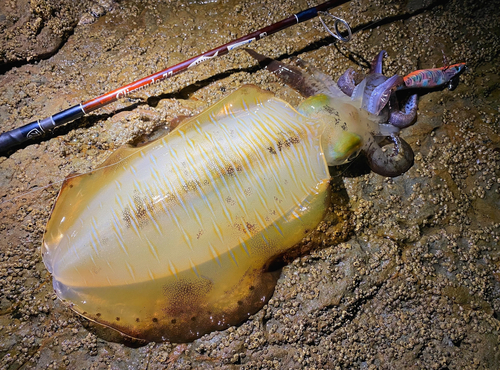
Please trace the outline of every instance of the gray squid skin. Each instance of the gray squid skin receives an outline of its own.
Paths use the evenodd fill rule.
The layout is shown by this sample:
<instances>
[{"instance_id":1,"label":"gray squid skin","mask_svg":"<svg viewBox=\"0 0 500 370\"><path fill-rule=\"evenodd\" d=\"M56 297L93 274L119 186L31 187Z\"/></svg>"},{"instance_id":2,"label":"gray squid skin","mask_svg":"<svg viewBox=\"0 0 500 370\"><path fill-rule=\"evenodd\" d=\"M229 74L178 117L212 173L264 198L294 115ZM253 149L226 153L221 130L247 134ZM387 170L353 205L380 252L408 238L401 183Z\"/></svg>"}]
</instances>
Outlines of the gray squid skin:
<instances>
[{"instance_id":1,"label":"gray squid skin","mask_svg":"<svg viewBox=\"0 0 500 370\"><path fill-rule=\"evenodd\" d=\"M407 100L402 111L399 108L399 103L397 99L395 94L391 95L390 103L391 107L389 115L389 123L396 127L402 129L411 126L415 122L417 115L417 94L412 94Z\"/></svg>"},{"instance_id":2,"label":"gray squid skin","mask_svg":"<svg viewBox=\"0 0 500 370\"><path fill-rule=\"evenodd\" d=\"M355 80L356 73L352 67L349 67L339 79L337 83L342 92L348 96L352 96L352 94L356 85Z\"/></svg>"},{"instance_id":3,"label":"gray squid skin","mask_svg":"<svg viewBox=\"0 0 500 370\"><path fill-rule=\"evenodd\" d=\"M251 56L263 64L286 84L293 88L305 97L308 97L322 93L328 94L333 85L347 95L351 97L356 87L356 82L361 79L351 67L342 75L337 84L328 76L301 60L297 64L310 70L310 74L305 72L298 68L272 59L249 49L245 49ZM414 155L410 146L393 132L388 139L394 144L393 149L384 151L379 144L379 138L373 137L368 149L364 150L367 156L370 167L374 172L383 176L394 177L398 176L405 172L413 165ZM371 113L381 117L381 121L388 115L388 102L398 86L404 81L399 75L388 78L381 74L384 50L377 55L372 64L373 73L366 76L367 82L363 93L364 109ZM408 114L414 114L410 112L405 112L402 119L405 120ZM399 127L394 124L396 133ZM416 105L414 111L416 115Z\"/></svg>"},{"instance_id":4,"label":"gray squid skin","mask_svg":"<svg viewBox=\"0 0 500 370\"><path fill-rule=\"evenodd\" d=\"M412 149L408 143L394 133L386 138L394 144L394 146L392 150L383 151L382 147L377 143L373 143L367 151L367 156L370 168L376 173L388 177L395 177L404 173L412 167L414 163L414 154Z\"/></svg>"}]
</instances>

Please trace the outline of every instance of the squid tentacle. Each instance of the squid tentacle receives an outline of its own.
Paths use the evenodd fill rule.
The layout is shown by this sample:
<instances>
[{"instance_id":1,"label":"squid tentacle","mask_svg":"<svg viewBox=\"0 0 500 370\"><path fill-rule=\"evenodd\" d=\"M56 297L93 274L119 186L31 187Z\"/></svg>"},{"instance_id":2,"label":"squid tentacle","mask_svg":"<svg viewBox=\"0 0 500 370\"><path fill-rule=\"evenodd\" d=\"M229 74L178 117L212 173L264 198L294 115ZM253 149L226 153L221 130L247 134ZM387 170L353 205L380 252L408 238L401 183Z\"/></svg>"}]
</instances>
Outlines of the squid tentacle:
<instances>
[{"instance_id":1,"label":"squid tentacle","mask_svg":"<svg viewBox=\"0 0 500 370\"><path fill-rule=\"evenodd\" d=\"M381 84L374 88L367 102L366 108L371 114L379 115L381 110L386 106L388 102L390 97L397 87L403 82L403 78L398 75L394 75Z\"/></svg>"},{"instance_id":2,"label":"squid tentacle","mask_svg":"<svg viewBox=\"0 0 500 370\"><path fill-rule=\"evenodd\" d=\"M382 175L382 176L393 177L399 176L411 168L414 162L414 154L412 149L409 144L397 135L394 134L387 137L394 145L393 151L383 151L381 146L373 140L372 144L366 152L370 168L376 173Z\"/></svg>"},{"instance_id":3,"label":"squid tentacle","mask_svg":"<svg viewBox=\"0 0 500 370\"><path fill-rule=\"evenodd\" d=\"M357 72L351 67L349 67L339 79L337 83L337 85L343 93L350 97L351 97L353 92L356 85L355 81L356 79L356 74Z\"/></svg>"},{"instance_id":4,"label":"squid tentacle","mask_svg":"<svg viewBox=\"0 0 500 370\"><path fill-rule=\"evenodd\" d=\"M308 97L316 95L320 93L328 93L328 88L324 83L309 76L297 67L278 61L258 53L251 49L244 49L247 53L261 64L266 65L266 68L278 77L287 85L293 88L303 96Z\"/></svg>"},{"instance_id":5,"label":"squid tentacle","mask_svg":"<svg viewBox=\"0 0 500 370\"><path fill-rule=\"evenodd\" d=\"M323 72L317 68L313 65L302 59L298 58L293 62L298 66L304 69L313 79L319 83L323 84L327 89L328 87L329 93L333 96L342 96L341 92L346 93L341 90L337 83L332 79L332 77ZM358 73L354 72L354 77L356 77Z\"/></svg>"},{"instance_id":6,"label":"squid tentacle","mask_svg":"<svg viewBox=\"0 0 500 370\"><path fill-rule=\"evenodd\" d=\"M383 72L383 59L387 53L385 50L381 50L373 60L371 64L370 71L371 74L375 73L380 74L384 73Z\"/></svg>"},{"instance_id":7,"label":"squid tentacle","mask_svg":"<svg viewBox=\"0 0 500 370\"><path fill-rule=\"evenodd\" d=\"M399 105L395 94L393 94L390 100L391 106L389 114L389 123L401 129L411 126L416 119L417 115L417 94L413 94L408 98L402 111L399 109Z\"/></svg>"}]
</instances>

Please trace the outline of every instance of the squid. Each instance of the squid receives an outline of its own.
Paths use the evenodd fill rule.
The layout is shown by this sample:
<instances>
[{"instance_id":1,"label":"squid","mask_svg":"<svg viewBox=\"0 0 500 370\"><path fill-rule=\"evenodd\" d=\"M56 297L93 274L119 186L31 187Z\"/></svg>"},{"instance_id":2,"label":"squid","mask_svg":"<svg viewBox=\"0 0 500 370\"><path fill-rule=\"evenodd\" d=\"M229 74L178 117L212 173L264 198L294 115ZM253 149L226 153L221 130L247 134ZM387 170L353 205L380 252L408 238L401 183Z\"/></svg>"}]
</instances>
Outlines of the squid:
<instances>
[{"instance_id":1,"label":"squid","mask_svg":"<svg viewBox=\"0 0 500 370\"><path fill-rule=\"evenodd\" d=\"M277 260L288 253L322 221L330 205L331 195L329 167L348 163L364 151L374 172L387 176L397 176L408 170L414 161L411 147L398 136L400 126L386 123L391 110L387 106L403 80L399 77L385 78L379 71L379 61L367 77L355 85L356 75L350 70L337 84L328 76L303 62L296 67L269 60L268 68L307 97L297 108L254 85L244 86L199 114L184 121L169 133L140 146L127 145L117 150L99 167L87 174L73 174L64 181L46 228L42 246L43 262L53 278L53 286L58 298L80 315L129 337L147 341L189 342L207 333L237 325L259 310L272 295L278 274L269 267ZM394 144L394 149L386 152L382 148L385 136ZM262 61L269 59L249 50L251 55Z\"/></svg>"}]
</instances>

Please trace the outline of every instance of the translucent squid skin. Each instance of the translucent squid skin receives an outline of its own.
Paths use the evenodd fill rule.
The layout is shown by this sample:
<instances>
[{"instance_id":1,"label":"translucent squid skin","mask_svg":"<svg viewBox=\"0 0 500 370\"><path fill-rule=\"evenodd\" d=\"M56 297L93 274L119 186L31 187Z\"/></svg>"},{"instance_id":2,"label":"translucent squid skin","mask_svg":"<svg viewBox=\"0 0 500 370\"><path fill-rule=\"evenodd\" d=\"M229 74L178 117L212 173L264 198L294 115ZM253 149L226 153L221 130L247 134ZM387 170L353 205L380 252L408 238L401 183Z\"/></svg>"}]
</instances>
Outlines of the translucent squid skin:
<instances>
[{"instance_id":1,"label":"translucent squid skin","mask_svg":"<svg viewBox=\"0 0 500 370\"><path fill-rule=\"evenodd\" d=\"M53 277L53 285L57 296L79 314L131 337L152 341L188 342L214 330L220 330L239 323L261 308L274 289L275 277L265 269L276 257L282 255L318 226L328 208L330 196L328 166L344 163L371 144L370 138L377 125L369 115L365 115L349 97L332 98L321 94L308 99L296 110L287 103L254 86L245 86L199 115L189 119L169 134L141 147L124 147L113 154L101 167L90 173L67 179L63 185L47 226L42 248L43 261Z\"/></svg>"}]
</instances>

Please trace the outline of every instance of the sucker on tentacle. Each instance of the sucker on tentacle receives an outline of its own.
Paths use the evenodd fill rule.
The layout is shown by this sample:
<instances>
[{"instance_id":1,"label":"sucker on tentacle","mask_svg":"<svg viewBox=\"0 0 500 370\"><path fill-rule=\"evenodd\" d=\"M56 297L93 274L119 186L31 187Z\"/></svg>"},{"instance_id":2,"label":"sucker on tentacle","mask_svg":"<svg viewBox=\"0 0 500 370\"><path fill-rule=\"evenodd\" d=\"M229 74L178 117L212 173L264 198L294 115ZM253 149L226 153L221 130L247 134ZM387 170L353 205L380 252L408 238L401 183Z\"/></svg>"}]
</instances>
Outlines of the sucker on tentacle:
<instances>
[{"instance_id":1,"label":"sucker on tentacle","mask_svg":"<svg viewBox=\"0 0 500 370\"><path fill-rule=\"evenodd\" d=\"M366 104L366 108L371 114L379 115L382 110L387 104L391 96L396 89L403 81L402 77L398 75L394 75L385 81L374 88Z\"/></svg>"}]
</instances>

